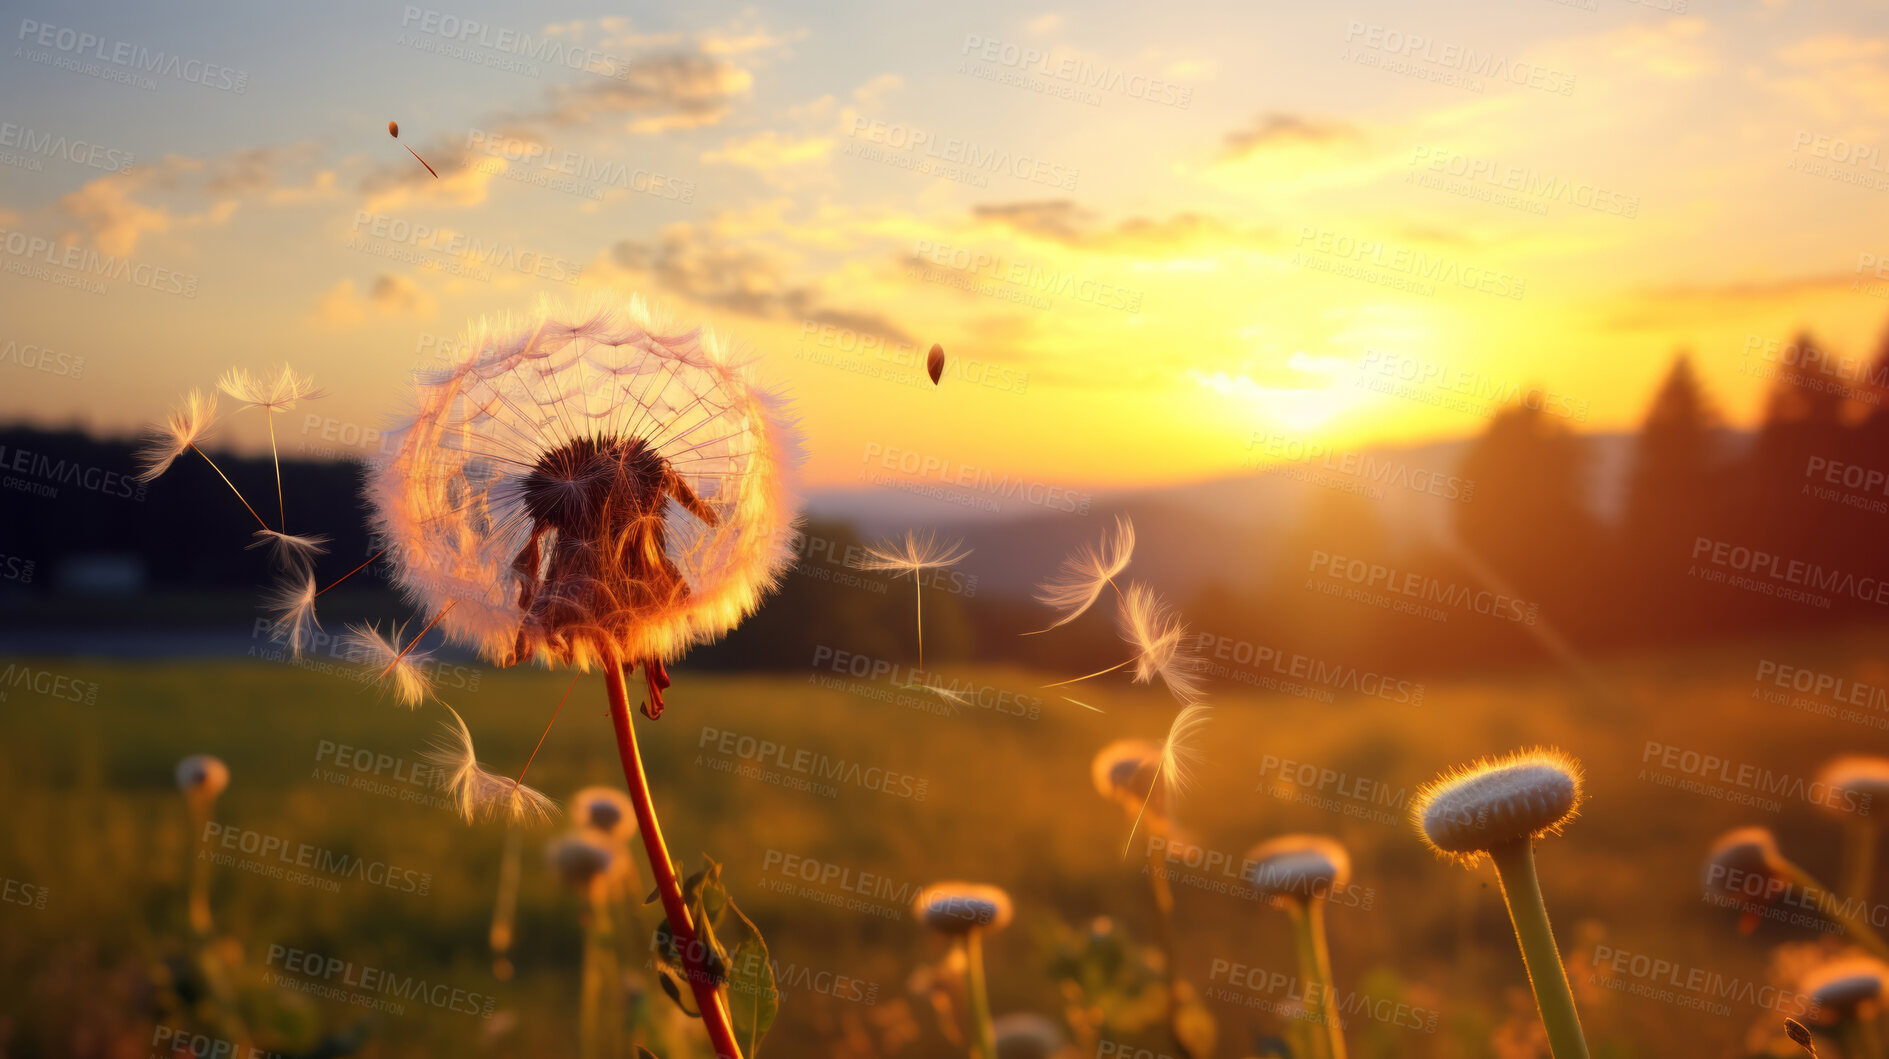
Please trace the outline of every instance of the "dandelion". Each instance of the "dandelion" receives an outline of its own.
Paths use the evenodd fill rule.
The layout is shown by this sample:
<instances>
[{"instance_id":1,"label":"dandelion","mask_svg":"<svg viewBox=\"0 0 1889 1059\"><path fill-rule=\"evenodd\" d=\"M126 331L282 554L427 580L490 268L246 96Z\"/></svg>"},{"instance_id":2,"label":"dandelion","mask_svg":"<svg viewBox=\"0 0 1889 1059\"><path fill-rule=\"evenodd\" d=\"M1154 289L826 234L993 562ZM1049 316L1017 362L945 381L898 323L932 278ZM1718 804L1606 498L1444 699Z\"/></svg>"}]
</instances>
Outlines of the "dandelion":
<instances>
[{"instance_id":1,"label":"dandelion","mask_svg":"<svg viewBox=\"0 0 1889 1059\"><path fill-rule=\"evenodd\" d=\"M1831 759L1818 774L1818 782L1836 796L1819 803L1843 822L1845 828L1844 871L1844 892L1854 900L1867 901L1871 893L1877 846L1881 837L1875 809L1889 804L1889 758L1863 755L1846 755Z\"/></svg>"},{"instance_id":2,"label":"dandelion","mask_svg":"<svg viewBox=\"0 0 1889 1059\"><path fill-rule=\"evenodd\" d=\"M1035 1013L1013 1013L995 1018L993 1022L994 1047L997 1059L1055 1059L1063 1054L1066 1044L1063 1032L1054 1020Z\"/></svg>"},{"instance_id":3,"label":"dandelion","mask_svg":"<svg viewBox=\"0 0 1889 1059\"><path fill-rule=\"evenodd\" d=\"M1412 817L1425 840L1439 854L1473 866L1486 854L1494 864L1554 1059L1587 1059L1588 1050L1542 897L1535 868L1534 841L1555 833L1578 812L1583 792L1583 774L1577 761L1552 749L1517 752L1454 771L1425 786L1412 802Z\"/></svg>"},{"instance_id":4,"label":"dandelion","mask_svg":"<svg viewBox=\"0 0 1889 1059\"><path fill-rule=\"evenodd\" d=\"M582 922L584 941L583 970L579 1023L579 1055L584 1058L617 1054L621 1051L616 1040L622 1020L614 1010L618 977L613 926L609 910L614 881L628 857L621 846L602 835L582 829L554 841L547 850L552 871L587 903Z\"/></svg>"},{"instance_id":5,"label":"dandelion","mask_svg":"<svg viewBox=\"0 0 1889 1059\"><path fill-rule=\"evenodd\" d=\"M321 398L325 393L314 386L312 379L297 375L286 363L275 376L253 375L242 369L230 369L217 381L217 389L246 406L266 410L278 495L279 526L286 534L286 525L279 459L274 427L274 415L291 409L300 401Z\"/></svg>"},{"instance_id":6,"label":"dandelion","mask_svg":"<svg viewBox=\"0 0 1889 1059\"><path fill-rule=\"evenodd\" d=\"M176 782L186 801L194 831L200 844L207 837L214 814L215 801L230 783L230 772L219 758L206 754L195 754L181 760L175 768ZM209 876L210 858L201 851L193 860L188 900L188 916L193 930L200 936L207 936L213 927L209 899Z\"/></svg>"},{"instance_id":7,"label":"dandelion","mask_svg":"<svg viewBox=\"0 0 1889 1059\"><path fill-rule=\"evenodd\" d=\"M1013 905L1007 893L994 886L964 882L944 882L925 888L915 900L914 907L919 919L928 927L950 939L965 967L965 984L972 1025L973 1057L996 1059L995 1035L988 996L982 946L983 934L1007 927L1013 916Z\"/></svg>"},{"instance_id":8,"label":"dandelion","mask_svg":"<svg viewBox=\"0 0 1889 1059\"><path fill-rule=\"evenodd\" d=\"M1132 522L1124 516L1117 516L1114 534L1105 534L1099 547L1084 544L1064 560L1059 574L1038 586L1036 599L1061 615L1050 625L1036 633L1046 632L1072 621L1088 610L1099 598L1104 589L1115 585L1114 578L1122 574L1132 558L1136 539Z\"/></svg>"},{"instance_id":9,"label":"dandelion","mask_svg":"<svg viewBox=\"0 0 1889 1059\"><path fill-rule=\"evenodd\" d=\"M293 656L298 657L313 641L314 633L320 629L315 612L315 601L319 593L312 575L304 574L297 580L280 580L265 597L264 610L272 615L270 631L272 641L286 645Z\"/></svg>"},{"instance_id":10,"label":"dandelion","mask_svg":"<svg viewBox=\"0 0 1889 1059\"><path fill-rule=\"evenodd\" d=\"M1882 1009L1885 978L1889 978L1889 966L1872 957L1855 956L1831 961L1813 970L1799 985L1799 992L1811 999L1811 1021L1816 1025L1830 1028L1841 1044L1844 1057L1880 1057L1884 1053L1878 1026L1878 1016Z\"/></svg>"},{"instance_id":11,"label":"dandelion","mask_svg":"<svg viewBox=\"0 0 1889 1059\"><path fill-rule=\"evenodd\" d=\"M363 678L384 680L391 688L397 700L411 709L416 708L432 693L432 684L424 669L431 656L429 652L415 651L412 644L401 648L402 630L397 628L389 635L382 635L374 625L347 625L347 633L341 638L341 647L347 656L363 664Z\"/></svg>"},{"instance_id":12,"label":"dandelion","mask_svg":"<svg viewBox=\"0 0 1889 1059\"><path fill-rule=\"evenodd\" d=\"M549 819L556 807L552 800L518 780L486 770L478 762L469 730L457 711L445 706L453 720L441 723L446 732L423 757L439 769L439 786L452 794L463 817L469 822L481 816L503 817L510 821L541 822Z\"/></svg>"},{"instance_id":13,"label":"dandelion","mask_svg":"<svg viewBox=\"0 0 1889 1059\"><path fill-rule=\"evenodd\" d=\"M637 827L633 808L627 796L614 788L594 786L579 790L570 803L572 815L577 823L614 842L623 842L634 835Z\"/></svg>"},{"instance_id":14,"label":"dandelion","mask_svg":"<svg viewBox=\"0 0 1889 1059\"><path fill-rule=\"evenodd\" d=\"M1164 807L1169 806L1192 784L1194 768L1204 756L1197 743L1209 719L1210 706L1196 703L1183 708L1173 719L1168 733L1162 744L1150 785L1130 832L1129 845L1148 806L1154 799L1157 784Z\"/></svg>"},{"instance_id":15,"label":"dandelion","mask_svg":"<svg viewBox=\"0 0 1889 1059\"><path fill-rule=\"evenodd\" d=\"M1731 830L1716 840L1709 851L1703 880L1706 893L1721 903L1741 908L1740 933L1748 934L1756 928L1770 902L1787 897L1796 903L1810 905L1836 923L1851 940L1879 958L1889 960L1889 944L1885 944L1866 917L1868 902L1840 900L1810 873L1781 854L1774 835L1766 828L1753 826Z\"/></svg>"},{"instance_id":16,"label":"dandelion","mask_svg":"<svg viewBox=\"0 0 1889 1059\"><path fill-rule=\"evenodd\" d=\"M1316 1036L1314 1054L1321 1054L1328 1059L1346 1059L1346 1048L1337 1011L1331 1002L1333 983L1324 913L1330 894L1349 885L1351 866L1346 848L1331 838L1309 835L1285 835L1257 845L1247 854L1245 878L1259 894L1286 911L1292 922L1300 972L1326 1032Z\"/></svg>"},{"instance_id":17,"label":"dandelion","mask_svg":"<svg viewBox=\"0 0 1889 1059\"><path fill-rule=\"evenodd\" d=\"M754 384L748 367L709 331L656 320L637 297L625 308L599 302L572 312L547 305L524 320L474 324L460 362L416 374L411 411L370 466L368 487L375 521L399 586L444 634L503 666L530 660L603 670L622 764L657 888L715 1050L723 1056L740 1056L725 1002L706 964L654 812L629 713L625 678L642 666L648 718L661 716L669 659L723 634L754 609L791 560L797 512L794 484L800 445L780 397Z\"/></svg>"},{"instance_id":18,"label":"dandelion","mask_svg":"<svg viewBox=\"0 0 1889 1059\"><path fill-rule=\"evenodd\" d=\"M1135 683L1150 683L1158 676L1181 705L1188 706L1199 699L1207 664L1177 614L1145 585L1134 582L1120 598L1117 616L1118 635L1136 650L1129 659L1099 671L1044 686L1050 688L1065 686L1133 666Z\"/></svg>"},{"instance_id":19,"label":"dandelion","mask_svg":"<svg viewBox=\"0 0 1889 1059\"><path fill-rule=\"evenodd\" d=\"M165 473L183 452L195 449L197 441L206 437L216 423L216 394L193 389L187 393L181 405L171 410L165 422L149 429L146 443L138 454L144 469L137 476L141 481L150 482Z\"/></svg>"},{"instance_id":20,"label":"dandelion","mask_svg":"<svg viewBox=\"0 0 1889 1059\"><path fill-rule=\"evenodd\" d=\"M954 566L970 554L970 550L958 551L961 541L941 545L931 533L921 538L914 532L909 531L898 541L887 540L865 549L865 557L852 563L856 568L871 571L890 571L896 576L911 575L915 584L918 654L918 668L923 671L922 602L923 575L926 571Z\"/></svg>"},{"instance_id":21,"label":"dandelion","mask_svg":"<svg viewBox=\"0 0 1889 1059\"><path fill-rule=\"evenodd\" d=\"M1122 805L1129 812L1138 812L1156 791L1155 780L1162 747L1146 739L1123 739L1110 743L1101 750L1092 761L1092 781L1099 794ZM1159 816L1163 811L1161 805L1153 805L1154 812Z\"/></svg>"}]
</instances>

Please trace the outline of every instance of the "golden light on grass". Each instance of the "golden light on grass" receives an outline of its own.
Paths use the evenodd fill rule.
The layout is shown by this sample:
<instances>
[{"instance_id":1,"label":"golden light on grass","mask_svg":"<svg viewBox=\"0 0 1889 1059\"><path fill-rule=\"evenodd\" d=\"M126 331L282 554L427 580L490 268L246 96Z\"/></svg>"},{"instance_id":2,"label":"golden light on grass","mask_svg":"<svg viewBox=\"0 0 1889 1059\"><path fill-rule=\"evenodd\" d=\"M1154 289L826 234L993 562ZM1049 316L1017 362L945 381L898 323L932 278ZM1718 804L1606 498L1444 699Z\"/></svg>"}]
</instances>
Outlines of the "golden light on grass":
<instances>
[{"instance_id":1,"label":"golden light on grass","mask_svg":"<svg viewBox=\"0 0 1889 1059\"><path fill-rule=\"evenodd\" d=\"M1538 838L1556 834L1577 814L1582 800L1582 769L1574 759L1553 749L1522 750L1459 768L1424 786L1412 802L1411 815L1420 834L1436 853L1471 867L1486 856L1493 861L1554 1059L1587 1059L1588 1048L1542 897L1535 866L1534 845Z\"/></svg>"},{"instance_id":2,"label":"golden light on grass","mask_svg":"<svg viewBox=\"0 0 1889 1059\"><path fill-rule=\"evenodd\" d=\"M998 887L976 883L952 881L933 884L920 892L913 905L917 918L931 929L949 938L964 964L965 986L971 1024L969 1033L974 1059L996 1059L995 1031L989 1002L983 953L983 935L1009 925L1015 911L1009 895Z\"/></svg>"},{"instance_id":3,"label":"golden light on grass","mask_svg":"<svg viewBox=\"0 0 1889 1059\"><path fill-rule=\"evenodd\" d=\"M1315 997L1311 1005L1318 1015L1321 1031L1313 1035L1313 1054L1328 1059L1345 1059L1347 1053L1338 1011L1333 995L1334 984L1325 923L1325 909L1332 893L1349 885L1351 874L1351 859L1342 844L1326 836L1291 834L1260 843L1247 854L1244 877L1258 893L1286 912L1292 923L1300 976Z\"/></svg>"}]
</instances>

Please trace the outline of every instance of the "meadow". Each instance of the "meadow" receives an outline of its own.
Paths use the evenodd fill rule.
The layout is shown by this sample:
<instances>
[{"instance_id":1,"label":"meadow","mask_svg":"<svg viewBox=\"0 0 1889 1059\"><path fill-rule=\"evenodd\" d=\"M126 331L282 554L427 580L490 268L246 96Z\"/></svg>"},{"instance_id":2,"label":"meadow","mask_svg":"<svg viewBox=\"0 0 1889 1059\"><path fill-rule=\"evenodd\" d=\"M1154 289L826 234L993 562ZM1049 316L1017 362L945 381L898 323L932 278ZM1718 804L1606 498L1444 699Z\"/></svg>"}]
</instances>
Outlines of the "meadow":
<instances>
[{"instance_id":1,"label":"meadow","mask_svg":"<svg viewBox=\"0 0 1889 1059\"><path fill-rule=\"evenodd\" d=\"M1163 737L1174 707L1163 691L1095 681L1084 711L1039 687L1055 677L1017 669L942 670L980 690L958 710L822 666L798 673L734 677L679 668L665 716L638 729L670 846L691 871L707 853L768 941L782 993L780 1018L761 1051L770 1056L963 1055L941 942L912 919L915 891L941 878L996 883L1016 899L1016 921L987 941L995 1013L1041 1013L1073 1035L1072 1056L1176 1055L1138 987L1137 968L1157 967L1147 865L1165 864L1176 892L1178 969L1216 1017L1220 1056L1279 1054L1299 999L1285 917L1240 890L1237 864L1254 843L1287 832L1329 833L1351 850L1354 884L1329 912L1337 995L1356 1057L1533 1055L1536 1017L1493 873L1446 864L1423 847L1402 812L1414 789L1448 767L1551 737L1586 766L1589 801L1565 834L1541 845L1542 884L1596 1056L1782 1056L1780 986L1839 937L1813 927L1768 922L1741 938L1735 914L1701 900L1704 852L1722 830L1751 822L1775 828L1785 852L1821 878L1836 878L1839 825L1800 788L1831 755L1879 747L1883 729L1815 712L1758 675L1778 662L1877 686L1889 684L1882 633L1745 642L1560 668L1423 680L1419 703L1340 694L1332 702L1218 679L1198 782L1176 807L1177 838L1155 847L1091 786L1090 759L1121 736ZM0 1055L216 1054L217 1033L177 1007L167 975L190 950L184 891L199 842L172 777L180 757L213 752L231 767L209 846L227 852L211 876L217 945L237 979L254 1047L282 1055L575 1055L581 902L548 871L543 850L569 820L525 831L511 974L498 976L488 938L506 834L501 824L464 825L419 765L445 711L397 707L349 677L257 659L150 664L62 658L7 658L0 795L11 808L0 866L8 897L0 906ZM442 693L477 732L488 765L514 771L530 753L569 676L479 668L475 686ZM530 768L530 782L561 800L585 784L621 785L600 681L582 679ZM705 1052L699 1028L678 1025L651 983L636 929L618 932L630 1004L663 1033L645 1042L665 1058ZM428 983L427 997L370 1010L345 995L414 976ZM1771 779L1755 784L1737 770L1760 760Z\"/></svg>"}]
</instances>

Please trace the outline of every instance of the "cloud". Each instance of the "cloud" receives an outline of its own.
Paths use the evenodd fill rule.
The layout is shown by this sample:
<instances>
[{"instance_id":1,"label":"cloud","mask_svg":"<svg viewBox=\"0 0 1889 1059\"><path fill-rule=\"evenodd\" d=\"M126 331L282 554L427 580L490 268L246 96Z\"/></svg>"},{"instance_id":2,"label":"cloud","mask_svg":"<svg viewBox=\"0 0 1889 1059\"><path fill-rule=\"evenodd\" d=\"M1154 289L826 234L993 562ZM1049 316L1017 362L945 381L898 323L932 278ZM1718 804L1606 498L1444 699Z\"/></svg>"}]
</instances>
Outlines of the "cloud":
<instances>
[{"instance_id":1,"label":"cloud","mask_svg":"<svg viewBox=\"0 0 1889 1059\"><path fill-rule=\"evenodd\" d=\"M359 292L353 280L342 280L324 294L317 306L315 317L316 322L329 327L350 327L364 322L370 313L384 317L432 317L437 307L436 302L424 293L409 276L383 273L376 278L365 296Z\"/></svg>"},{"instance_id":2,"label":"cloud","mask_svg":"<svg viewBox=\"0 0 1889 1059\"><path fill-rule=\"evenodd\" d=\"M1244 159L1261 150L1282 144L1315 145L1342 143L1362 139L1357 131L1347 124L1280 112L1270 112L1256 116L1250 126L1226 134L1222 158L1226 160Z\"/></svg>"},{"instance_id":3,"label":"cloud","mask_svg":"<svg viewBox=\"0 0 1889 1059\"><path fill-rule=\"evenodd\" d=\"M630 61L622 78L594 79L553 88L550 104L531 117L560 127L625 116L630 118L626 131L644 133L716 124L726 116L733 102L750 94L754 80L750 71L723 58L697 53L676 52Z\"/></svg>"},{"instance_id":4,"label":"cloud","mask_svg":"<svg viewBox=\"0 0 1889 1059\"><path fill-rule=\"evenodd\" d=\"M1240 232L1221 219L1198 213L1181 213L1167 218L1131 217L1109 225L1103 224L1096 212L1067 199L977 205L972 208L973 220L999 224L1025 235L1081 249L1100 252L1145 253L1172 250L1204 242L1250 241L1267 238L1265 232Z\"/></svg>"},{"instance_id":5,"label":"cloud","mask_svg":"<svg viewBox=\"0 0 1889 1059\"><path fill-rule=\"evenodd\" d=\"M730 139L719 149L706 152L700 157L704 163L737 165L766 173L786 167L826 161L835 142L827 137L795 138L768 129L744 139Z\"/></svg>"},{"instance_id":6,"label":"cloud","mask_svg":"<svg viewBox=\"0 0 1889 1059\"><path fill-rule=\"evenodd\" d=\"M852 98L867 109L876 108L886 96L904 88L904 79L897 74L885 73L871 78L853 90Z\"/></svg>"},{"instance_id":7,"label":"cloud","mask_svg":"<svg viewBox=\"0 0 1889 1059\"><path fill-rule=\"evenodd\" d=\"M611 263L624 270L649 276L662 288L702 305L764 320L807 320L871 332L902 341L913 341L903 328L879 314L854 312L831 307L820 287L788 278L802 271L799 263L748 239L729 241L706 229L685 222L667 226L653 242L621 240L610 249Z\"/></svg>"},{"instance_id":8,"label":"cloud","mask_svg":"<svg viewBox=\"0 0 1889 1059\"><path fill-rule=\"evenodd\" d=\"M309 163L317 153L312 143L252 148L206 159L170 154L156 162L89 181L57 200L57 212L79 223L102 252L117 257L131 254L146 236L167 233L197 225L226 223L244 200L266 200L282 190L285 171Z\"/></svg>"}]
</instances>

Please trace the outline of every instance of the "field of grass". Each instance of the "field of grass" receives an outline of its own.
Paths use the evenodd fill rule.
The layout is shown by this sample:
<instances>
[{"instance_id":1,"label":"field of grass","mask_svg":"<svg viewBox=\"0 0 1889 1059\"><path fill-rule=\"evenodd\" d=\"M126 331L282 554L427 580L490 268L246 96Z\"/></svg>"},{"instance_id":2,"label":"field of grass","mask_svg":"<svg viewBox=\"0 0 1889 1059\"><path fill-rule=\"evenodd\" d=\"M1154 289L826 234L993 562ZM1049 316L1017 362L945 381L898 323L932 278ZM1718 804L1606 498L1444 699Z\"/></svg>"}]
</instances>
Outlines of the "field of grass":
<instances>
[{"instance_id":1,"label":"field of grass","mask_svg":"<svg viewBox=\"0 0 1889 1059\"><path fill-rule=\"evenodd\" d=\"M1180 971L1217 1018L1220 1056L1262 1055L1290 1024L1293 959L1285 916L1238 892L1237 862L1254 843L1285 832L1322 832L1342 839L1354 858L1354 896L1329 912L1334 965L1353 1056L1532 1056L1533 1007L1493 874L1436 860L1402 818L1408 794L1443 768L1523 745L1556 744L1585 763L1589 796L1583 815L1540 849L1541 880L1597 1056L1779 1056L1783 1014L1753 987L1708 997L1686 984L1693 970L1760 987L1840 941L1814 928L1768 924L1741 938L1733 914L1701 901L1702 855L1720 831L1748 822L1773 826L1789 856L1835 882L1839 825L1800 794L1760 795L1725 771L1698 777L1647 759L1649 741L1809 780L1832 754L1884 749L1885 730L1769 699L1756 675L1766 661L1887 685L1882 636L1859 633L1835 642L1771 642L1472 679L1425 680L1419 704L1339 693L1334 702L1220 682L1197 784L1175 809L1176 827L1203 849L1174 860ZM197 843L171 774L184 754L216 753L233 773L216 815L245 861L244 841L360 861L360 874L215 868L211 893L221 954L236 970L256 1047L306 1055L325 1032L358 1035L363 1055L575 1055L581 904L545 868L544 845L570 825L564 820L526 833L512 976L497 979L487 940L505 830L464 824L410 773L446 713L433 703L410 713L341 676L257 660L156 665L13 658L0 704L0 795L12 809L0 861L0 1055L146 1056L165 1032L204 1030L170 1005L163 968L190 953L184 894ZM941 878L996 883L1016 898L1016 921L987 942L995 1013L1103 1014L1075 1055L1177 1054L1163 1029L1120 997L1082 996L1051 973L1086 943L1092 972L1102 958L1097 916L1142 947L1155 940L1144 837L1124 856L1129 820L1091 787L1090 759L1114 738L1163 735L1174 706L1162 691L1099 680L1081 697L1106 713L1084 711L1041 689L1043 673L944 669L980 686L976 705L950 710L832 670L739 679L680 670L664 717L638 726L671 849L690 869L715 856L732 894L767 937L782 985L782 1011L763 1056L963 1055L930 983L946 949L908 914L915 890ZM446 692L493 769L516 772L569 681L566 675L480 671L476 688ZM586 784L621 785L600 678L582 678L531 769L530 782L560 800ZM341 961L450 987L442 1000L376 1012L273 982L324 983L287 965L292 951ZM1671 962L1677 975L1596 973L1597 946ZM643 949L625 929L622 965L659 1012ZM667 1059L705 1051L697 1031L649 1043Z\"/></svg>"}]
</instances>

